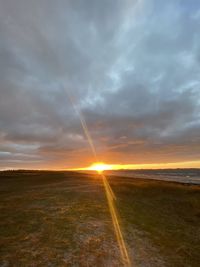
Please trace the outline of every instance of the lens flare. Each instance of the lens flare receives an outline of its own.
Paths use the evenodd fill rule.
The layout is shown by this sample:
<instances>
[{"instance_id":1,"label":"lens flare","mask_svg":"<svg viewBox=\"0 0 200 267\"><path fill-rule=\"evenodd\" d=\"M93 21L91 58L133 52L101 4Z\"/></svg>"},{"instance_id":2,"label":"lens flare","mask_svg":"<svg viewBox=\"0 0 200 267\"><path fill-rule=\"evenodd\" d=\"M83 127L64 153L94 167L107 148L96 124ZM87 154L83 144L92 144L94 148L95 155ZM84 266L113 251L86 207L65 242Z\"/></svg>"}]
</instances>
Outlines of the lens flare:
<instances>
[{"instance_id":1,"label":"lens flare","mask_svg":"<svg viewBox=\"0 0 200 267\"><path fill-rule=\"evenodd\" d=\"M131 265L131 264L126 246L122 233L120 226L116 208L114 201L116 199L112 190L110 187L110 186L105 175L101 174L105 190L109 208L112 219L113 224L115 232L119 247L123 264L125 265L123 266L130 267Z\"/></svg>"},{"instance_id":2,"label":"lens flare","mask_svg":"<svg viewBox=\"0 0 200 267\"><path fill-rule=\"evenodd\" d=\"M93 154L96 161L99 161L97 160L97 156L96 149L95 148L91 137L85 120L84 117L83 117L81 112L75 104L74 98L72 96L69 92L69 90L67 90L67 94L70 101L75 111L78 116L85 135L91 149Z\"/></svg>"},{"instance_id":3,"label":"lens flare","mask_svg":"<svg viewBox=\"0 0 200 267\"><path fill-rule=\"evenodd\" d=\"M96 150L92 139L89 132L86 122L83 116L78 108L77 108L69 91L67 91L69 99L77 114L79 118L84 132L95 159L97 163L96 163L91 166L91 170L93 170L97 171L102 178L105 191L108 204L111 216L114 229L118 244L121 255L121 257L124 267L129 267L132 265L131 264L126 246L120 226L119 219L118 220L117 210L114 201L116 198L110 186L106 177L103 173L104 170L109 169L108 165L107 165L103 163L99 162L98 163Z\"/></svg>"}]
</instances>

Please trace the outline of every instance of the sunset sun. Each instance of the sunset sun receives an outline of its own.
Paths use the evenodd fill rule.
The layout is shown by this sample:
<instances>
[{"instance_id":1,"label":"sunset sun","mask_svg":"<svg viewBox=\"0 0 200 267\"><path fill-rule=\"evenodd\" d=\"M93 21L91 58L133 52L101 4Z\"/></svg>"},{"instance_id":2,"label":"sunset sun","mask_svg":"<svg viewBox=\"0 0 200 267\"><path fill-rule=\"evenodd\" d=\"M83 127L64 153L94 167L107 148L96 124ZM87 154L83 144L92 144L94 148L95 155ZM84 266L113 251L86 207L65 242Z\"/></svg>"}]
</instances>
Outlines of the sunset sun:
<instances>
[{"instance_id":1,"label":"sunset sun","mask_svg":"<svg viewBox=\"0 0 200 267\"><path fill-rule=\"evenodd\" d=\"M112 166L104 163L102 162L96 162L98 163L94 163L87 169L91 170L99 172L97 173L102 173L103 171L112 169Z\"/></svg>"}]
</instances>

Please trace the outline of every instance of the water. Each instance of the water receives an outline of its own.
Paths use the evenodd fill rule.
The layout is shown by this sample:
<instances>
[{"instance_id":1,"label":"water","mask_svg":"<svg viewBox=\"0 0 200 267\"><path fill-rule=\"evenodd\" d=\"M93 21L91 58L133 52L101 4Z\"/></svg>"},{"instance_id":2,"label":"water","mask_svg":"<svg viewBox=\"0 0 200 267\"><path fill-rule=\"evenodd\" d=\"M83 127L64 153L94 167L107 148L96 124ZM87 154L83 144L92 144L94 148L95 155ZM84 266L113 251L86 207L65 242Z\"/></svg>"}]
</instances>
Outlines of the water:
<instances>
[{"instance_id":1,"label":"water","mask_svg":"<svg viewBox=\"0 0 200 267\"><path fill-rule=\"evenodd\" d=\"M147 179L160 180L176 182L184 183L189 184L196 184L200 185L200 169L167 169L163 170L128 170L106 171L105 174L123 177L129 177Z\"/></svg>"}]
</instances>

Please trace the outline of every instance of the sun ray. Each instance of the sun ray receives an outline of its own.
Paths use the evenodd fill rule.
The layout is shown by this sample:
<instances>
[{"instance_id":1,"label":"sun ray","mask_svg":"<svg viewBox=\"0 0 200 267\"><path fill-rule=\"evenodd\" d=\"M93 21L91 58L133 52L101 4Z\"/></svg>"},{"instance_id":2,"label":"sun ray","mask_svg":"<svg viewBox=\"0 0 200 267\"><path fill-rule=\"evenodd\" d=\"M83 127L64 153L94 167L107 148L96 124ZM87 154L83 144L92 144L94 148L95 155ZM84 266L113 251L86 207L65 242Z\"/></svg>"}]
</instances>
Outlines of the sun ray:
<instances>
[{"instance_id":1,"label":"sun ray","mask_svg":"<svg viewBox=\"0 0 200 267\"><path fill-rule=\"evenodd\" d=\"M69 99L75 111L78 116L82 127L87 140L94 156L94 157L97 162L97 155L96 150L95 148L90 134L84 117L83 116L81 112L75 104L74 98L72 96L69 92L69 90L66 91Z\"/></svg>"},{"instance_id":2,"label":"sun ray","mask_svg":"<svg viewBox=\"0 0 200 267\"><path fill-rule=\"evenodd\" d=\"M124 267L130 267L131 265L130 259L128 253L124 239L121 229L114 200L116 200L116 198L110 186L106 177L103 173L104 169L105 170L110 168L107 168L108 165L102 163L95 163L97 164L93 164L93 170L96 170L102 178L105 191L108 204L111 216L114 229L114 230L118 244L121 256L121 257ZM68 90L68 95L71 103L75 110L79 118L84 132L87 139L92 152L96 161L97 162L98 162L96 150L92 139L85 120L79 109L76 106L71 95Z\"/></svg>"},{"instance_id":3,"label":"sun ray","mask_svg":"<svg viewBox=\"0 0 200 267\"><path fill-rule=\"evenodd\" d=\"M123 264L125 265L123 266L130 267L131 265L131 264L130 260L126 246L122 233L118 218L117 213L116 207L113 201L114 201L114 199L112 193L111 193L109 184L106 177L105 176L101 174L105 190L109 208L112 219L113 224L115 232L119 247Z\"/></svg>"}]
</instances>

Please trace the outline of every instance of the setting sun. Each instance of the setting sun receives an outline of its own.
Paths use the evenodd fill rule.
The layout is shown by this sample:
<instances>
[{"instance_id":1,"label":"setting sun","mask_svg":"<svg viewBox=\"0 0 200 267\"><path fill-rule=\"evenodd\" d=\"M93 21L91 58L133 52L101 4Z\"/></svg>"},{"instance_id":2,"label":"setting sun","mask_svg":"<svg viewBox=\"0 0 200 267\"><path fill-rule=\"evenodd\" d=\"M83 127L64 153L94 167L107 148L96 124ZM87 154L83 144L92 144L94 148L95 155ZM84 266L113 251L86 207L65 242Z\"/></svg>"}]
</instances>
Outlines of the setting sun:
<instances>
[{"instance_id":1,"label":"setting sun","mask_svg":"<svg viewBox=\"0 0 200 267\"><path fill-rule=\"evenodd\" d=\"M108 170L112 169L112 165L106 164L105 164L102 162L98 162L93 164L87 169L90 170L97 171L99 173L103 172L104 170Z\"/></svg>"}]
</instances>

